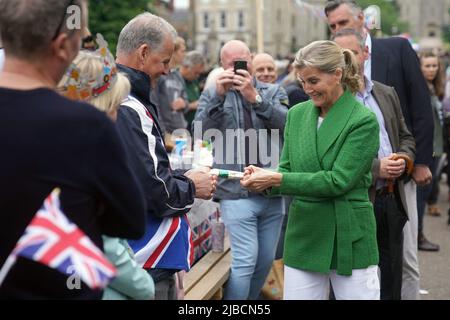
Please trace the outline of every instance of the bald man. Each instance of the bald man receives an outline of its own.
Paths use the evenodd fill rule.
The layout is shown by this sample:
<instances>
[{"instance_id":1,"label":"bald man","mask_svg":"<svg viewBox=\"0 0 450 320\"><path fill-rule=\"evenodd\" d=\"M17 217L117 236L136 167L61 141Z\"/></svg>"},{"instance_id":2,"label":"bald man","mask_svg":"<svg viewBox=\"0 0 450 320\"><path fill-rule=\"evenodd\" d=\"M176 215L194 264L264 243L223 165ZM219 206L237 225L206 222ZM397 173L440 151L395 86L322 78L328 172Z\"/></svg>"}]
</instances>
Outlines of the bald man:
<instances>
[{"instance_id":1,"label":"bald man","mask_svg":"<svg viewBox=\"0 0 450 320\"><path fill-rule=\"evenodd\" d=\"M266 53L261 53L255 55L253 59L254 76L260 81L266 83L275 83L277 79L277 69L274 60L272 56Z\"/></svg>"},{"instance_id":2,"label":"bald man","mask_svg":"<svg viewBox=\"0 0 450 320\"><path fill-rule=\"evenodd\" d=\"M250 51L246 44L240 41L233 40L225 44L221 51L221 64L224 69L218 76L215 85L206 89L200 98L197 112L193 127L195 136L201 127L202 133L216 132L214 149L215 153L214 168L233 170L243 172L245 167L251 164L267 168L276 168L278 163L287 111L287 95L280 86L261 82L252 76L254 70ZM229 232L232 251L232 259L231 272L225 292L224 298L234 300L257 299L272 264L282 221L282 198L266 198L260 194L250 193L242 188L238 180L220 180L214 198L220 201L222 216ZM234 70L235 61L245 61L247 70Z\"/></svg>"}]
</instances>

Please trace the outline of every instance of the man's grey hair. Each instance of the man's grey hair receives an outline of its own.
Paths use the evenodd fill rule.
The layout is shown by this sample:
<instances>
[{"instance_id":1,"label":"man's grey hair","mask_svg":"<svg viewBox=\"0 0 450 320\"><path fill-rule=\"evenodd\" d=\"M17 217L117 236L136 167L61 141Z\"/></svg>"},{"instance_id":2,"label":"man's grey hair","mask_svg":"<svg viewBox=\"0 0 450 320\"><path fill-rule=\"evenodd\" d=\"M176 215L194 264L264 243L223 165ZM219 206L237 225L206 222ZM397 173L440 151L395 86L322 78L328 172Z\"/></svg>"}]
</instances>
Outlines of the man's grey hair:
<instances>
[{"instance_id":1,"label":"man's grey hair","mask_svg":"<svg viewBox=\"0 0 450 320\"><path fill-rule=\"evenodd\" d=\"M328 0L326 5L325 6L324 11L326 16L328 17L329 13L333 11L339 7L341 5L345 4L349 6L352 11L353 14L356 18L362 11L362 7L357 4L356 1L352 0Z\"/></svg>"},{"instance_id":2,"label":"man's grey hair","mask_svg":"<svg viewBox=\"0 0 450 320\"><path fill-rule=\"evenodd\" d=\"M204 65L206 64L206 60L202 54L200 52L196 51L191 51L186 54L182 63L183 66L186 67L190 68L197 65Z\"/></svg>"},{"instance_id":3,"label":"man's grey hair","mask_svg":"<svg viewBox=\"0 0 450 320\"><path fill-rule=\"evenodd\" d=\"M173 26L161 17L152 14L148 12L145 12L132 19L122 30L119 36L117 51L118 55L122 54L127 55L131 54L144 44L146 44L153 50L160 51L165 36L169 35L175 41L177 37L177 33Z\"/></svg>"},{"instance_id":4,"label":"man's grey hair","mask_svg":"<svg viewBox=\"0 0 450 320\"><path fill-rule=\"evenodd\" d=\"M77 5L83 11L82 3L86 0L12 0L0 0L0 37L8 54L21 59L29 59L38 57L46 53L54 37L60 33L69 31L66 22L68 18L67 9L70 5ZM76 31L70 30L71 35Z\"/></svg>"},{"instance_id":5,"label":"man's grey hair","mask_svg":"<svg viewBox=\"0 0 450 320\"><path fill-rule=\"evenodd\" d=\"M336 32L331 38L332 42L336 40L336 38L347 36L355 36L358 41L359 46L360 44L361 49L364 49L366 46L365 40L361 33L353 29L349 28L345 29L343 29Z\"/></svg>"}]
</instances>

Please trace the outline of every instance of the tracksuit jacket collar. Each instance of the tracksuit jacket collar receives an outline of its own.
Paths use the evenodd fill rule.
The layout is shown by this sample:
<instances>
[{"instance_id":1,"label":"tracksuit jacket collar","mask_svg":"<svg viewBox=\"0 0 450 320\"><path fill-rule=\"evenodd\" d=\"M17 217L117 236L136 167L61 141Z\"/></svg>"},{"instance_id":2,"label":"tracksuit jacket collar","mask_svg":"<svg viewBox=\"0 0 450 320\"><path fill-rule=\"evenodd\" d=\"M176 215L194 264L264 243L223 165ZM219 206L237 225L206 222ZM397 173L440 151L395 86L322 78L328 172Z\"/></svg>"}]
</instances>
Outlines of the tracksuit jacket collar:
<instances>
[{"instance_id":1,"label":"tracksuit jacket collar","mask_svg":"<svg viewBox=\"0 0 450 320\"><path fill-rule=\"evenodd\" d=\"M156 105L150 101L151 90L151 78L145 73L139 70L131 68L121 64L117 64L118 71L125 73L130 81L131 85L131 95L138 99L147 109L151 113L152 117L158 119L157 122L158 127L160 128L159 123L159 116Z\"/></svg>"}]
</instances>

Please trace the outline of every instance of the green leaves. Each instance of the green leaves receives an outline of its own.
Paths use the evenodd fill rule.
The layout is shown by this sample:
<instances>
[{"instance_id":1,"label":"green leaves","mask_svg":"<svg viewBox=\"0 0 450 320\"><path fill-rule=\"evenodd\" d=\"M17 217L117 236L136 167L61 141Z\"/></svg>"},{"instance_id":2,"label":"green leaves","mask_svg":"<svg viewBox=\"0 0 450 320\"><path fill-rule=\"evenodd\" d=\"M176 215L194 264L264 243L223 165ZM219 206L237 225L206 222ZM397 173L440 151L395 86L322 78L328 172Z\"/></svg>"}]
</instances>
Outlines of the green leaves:
<instances>
[{"instance_id":1,"label":"green leaves","mask_svg":"<svg viewBox=\"0 0 450 320\"><path fill-rule=\"evenodd\" d=\"M378 5L381 10L381 26L383 34L392 35L399 34L408 30L408 24L400 20L399 19L400 12L394 0L389 1L385 0L357 0L357 3L364 9L371 5Z\"/></svg>"},{"instance_id":2,"label":"green leaves","mask_svg":"<svg viewBox=\"0 0 450 320\"><path fill-rule=\"evenodd\" d=\"M115 55L117 43L120 32L125 25L129 21L137 15L146 11L150 11L150 6L153 1L151 0L131 0L127 1L119 0L89 0L89 26L92 34L101 33L108 42L110 51Z\"/></svg>"}]
</instances>

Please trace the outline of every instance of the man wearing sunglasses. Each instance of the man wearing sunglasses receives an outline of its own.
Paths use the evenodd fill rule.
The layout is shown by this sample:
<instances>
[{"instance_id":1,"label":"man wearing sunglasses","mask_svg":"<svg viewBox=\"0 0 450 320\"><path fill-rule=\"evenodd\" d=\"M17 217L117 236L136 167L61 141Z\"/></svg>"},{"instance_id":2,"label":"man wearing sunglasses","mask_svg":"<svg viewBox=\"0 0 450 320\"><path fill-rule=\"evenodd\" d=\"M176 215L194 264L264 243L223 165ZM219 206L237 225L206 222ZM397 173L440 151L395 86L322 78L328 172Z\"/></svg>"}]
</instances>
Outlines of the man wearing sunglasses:
<instances>
[{"instance_id":1,"label":"man wearing sunglasses","mask_svg":"<svg viewBox=\"0 0 450 320\"><path fill-rule=\"evenodd\" d=\"M102 234L125 238L139 238L144 232L144 205L142 192L134 175L128 167L124 148L113 123L101 112L86 104L68 100L59 95L54 89L79 51L85 19L78 28L72 29L68 21L70 14L67 9L72 5L86 9L86 0L0 0L0 34L6 54L4 70L0 72L0 212L0 268L2 268L30 222L49 194L57 186L60 190L61 210L98 248L103 249ZM66 247L64 257L61 249L64 243L55 228L47 228L45 232L47 241L43 241L42 233L33 240L39 240L31 250L41 245L32 256L34 260L20 257L2 280L0 287L0 299L101 299L102 290L92 289L82 282L79 286L72 286L73 266L67 255L72 250L75 239L71 237L72 248ZM86 257L86 250L79 249L77 258Z\"/></svg>"}]
</instances>

